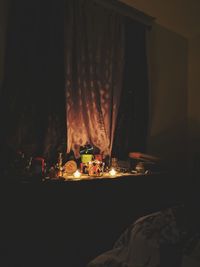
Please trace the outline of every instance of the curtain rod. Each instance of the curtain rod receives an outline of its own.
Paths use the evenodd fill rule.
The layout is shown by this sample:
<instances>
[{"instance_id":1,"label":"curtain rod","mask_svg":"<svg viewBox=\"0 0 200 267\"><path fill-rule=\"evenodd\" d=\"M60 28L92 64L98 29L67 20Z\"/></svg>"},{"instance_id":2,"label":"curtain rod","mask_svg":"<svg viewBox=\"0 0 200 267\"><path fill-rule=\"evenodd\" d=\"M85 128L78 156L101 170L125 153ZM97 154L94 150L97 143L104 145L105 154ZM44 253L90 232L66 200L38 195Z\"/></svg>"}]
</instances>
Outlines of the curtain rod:
<instances>
[{"instance_id":1,"label":"curtain rod","mask_svg":"<svg viewBox=\"0 0 200 267\"><path fill-rule=\"evenodd\" d=\"M122 15L129 17L147 26L147 27L151 27L155 19L155 18L148 15L134 8L133 7L121 2L118 0L92 0L98 4L110 9L111 9L121 14Z\"/></svg>"}]
</instances>

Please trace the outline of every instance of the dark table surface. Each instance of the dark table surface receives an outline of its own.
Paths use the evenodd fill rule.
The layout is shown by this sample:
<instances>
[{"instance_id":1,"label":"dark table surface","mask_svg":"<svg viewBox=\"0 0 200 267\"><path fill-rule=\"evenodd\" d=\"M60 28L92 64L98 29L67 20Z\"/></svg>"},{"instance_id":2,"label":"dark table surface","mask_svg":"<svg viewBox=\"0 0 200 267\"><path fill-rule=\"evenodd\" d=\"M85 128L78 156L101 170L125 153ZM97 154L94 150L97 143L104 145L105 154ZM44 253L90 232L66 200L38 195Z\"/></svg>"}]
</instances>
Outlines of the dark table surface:
<instances>
[{"instance_id":1,"label":"dark table surface","mask_svg":"<svg viewBox=\"0 0 200 267\"><path fill-rule=\"evenodd\" d=\"M4 257L7 255L12 264L17 263L16 266L57 266L55 267L64 266L75 267L84 266L93 258L104 251L110 249L123 231L139 217L155 211L176 205L182 202L184 195L184 179L180 180L175 174L163 173L153 173L149 175L144 175L120 177L116 179L97 179L78 181L74 182L70 181L54 181L35 183L4 183L1 187L1 197L0 201L1 205L1 235L0 244ZM32 258L35 265L31 265L28 258ZM16 259L11 256L17 254Z\"/></svg>"}]
</instances>

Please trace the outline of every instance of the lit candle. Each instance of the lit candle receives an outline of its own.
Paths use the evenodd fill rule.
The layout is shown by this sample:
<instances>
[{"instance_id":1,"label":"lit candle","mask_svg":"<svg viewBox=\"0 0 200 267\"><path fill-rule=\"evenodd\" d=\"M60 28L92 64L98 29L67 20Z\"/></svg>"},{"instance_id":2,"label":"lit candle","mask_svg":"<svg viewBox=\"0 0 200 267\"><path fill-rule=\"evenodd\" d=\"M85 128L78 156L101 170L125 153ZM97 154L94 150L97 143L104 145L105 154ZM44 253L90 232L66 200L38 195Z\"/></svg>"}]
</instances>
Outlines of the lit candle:
<instances>
[{"instance_id":1,"label":"lit candle","mask_svg":"<svg viewBox=\"0 0 200 267\"><path fill-rule=\"evenodd\" d=\"M114 168L112 168L109 172L110 176L115 176L116 174L116 172Z\"/></svg>"},{"instance_id":2,"label":"lit candle","mask_svg":"<svg viewBox=\"0 0 200 267\"><path fill-rule=\"evenodd\" d=\"M78 170L76 170L73 175L75 178L80 178L81 174Z\"/></svg>"}]
</instances>

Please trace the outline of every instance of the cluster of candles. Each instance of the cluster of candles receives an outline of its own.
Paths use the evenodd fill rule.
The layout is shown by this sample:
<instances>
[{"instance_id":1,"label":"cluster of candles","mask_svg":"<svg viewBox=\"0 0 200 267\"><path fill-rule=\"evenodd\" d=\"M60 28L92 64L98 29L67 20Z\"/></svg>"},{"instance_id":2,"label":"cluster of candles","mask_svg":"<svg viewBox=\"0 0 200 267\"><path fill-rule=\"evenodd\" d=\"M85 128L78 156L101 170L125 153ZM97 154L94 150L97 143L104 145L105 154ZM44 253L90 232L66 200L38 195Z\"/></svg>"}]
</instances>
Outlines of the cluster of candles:
<instances>
[{"instance_id":1,"label":"cluster of candles","mask_svg":"<svg viewBox=\"0 0 200 267\"><path fill-rule=\"evenodd\" d=\"M78 170L76 170L73 174L74 178L80 178L81 176L81 172ZM109 175L112 176L112 177L116 175L116 171L113 167L109 172Z\"/></svg>"}]
</instances>

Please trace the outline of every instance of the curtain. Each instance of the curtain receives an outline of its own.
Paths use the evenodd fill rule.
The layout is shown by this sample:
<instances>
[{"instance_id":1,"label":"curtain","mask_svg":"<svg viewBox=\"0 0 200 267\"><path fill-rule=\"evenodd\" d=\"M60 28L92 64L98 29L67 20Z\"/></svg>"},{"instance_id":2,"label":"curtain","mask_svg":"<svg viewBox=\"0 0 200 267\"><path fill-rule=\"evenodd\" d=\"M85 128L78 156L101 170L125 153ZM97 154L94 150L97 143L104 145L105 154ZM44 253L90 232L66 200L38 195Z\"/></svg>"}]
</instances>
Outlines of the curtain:
<instances>
[{"instance_id":1,"label":"curtain","mask_svg":"<svg viewBox=\"0 0 200 267\"><path fill-rule=\"evenodd\" d=\"M78 0L44 1L36 0L30 3L25 0L12 0L10 5L6 45L5 68L5 77L0 96L0 151L5 159L5 153L9 154L9 148L26 150L31 155L44 156L48 161L56 158L59 152L74 150L78 158L79 147L88 142L99 148L102 153L116 155L117 157L126 156L130 150L145 150L148 121L148 92L147 69L145 45L145 26L128 19L109 9L104 7L92 0Z\"/></svg>"},{"instance_id":2,"label":"curtain","mask_svg":"<svg viewBox=\"0 0 200 267\"><path fill-rule=\"evenodd\" d=\"M64 1L58 1L58 3L52 0L46 1L34 0L36 1L16 0L12 0L9 12L9 21L7 37L6 57L5 78L1 94L1 144L8 152L8 147L14 150L20 149L31 155L39 155L44 156L48 159L54 154L61 145L65 135L66 130L65 123L65 104L64 81Z\"/></svg>"},{"instance_id":3,"label":"curtain","mask_svg":"<svg viewBox=\"0 0 200 267\"><path fill-rule=\"evenodd\" d=\"M66 109L67 131L67 151L73 150L76 157L79 157L79 147L87 143L91 144L99 149L101 153L107 155L111 154L117 115L122 85L122 80L124 61L124 49L123 20L121 16L108 9L102 7L90 0L75 0L71 1L66 1L65 32L65 55L66 77Z\"/></svg>"},{"instance_id":4,"label":"curtain","mask_svg":"<svg viewBox=\"0 0 200 267\"><path fill-rule=\"evenodd\" d=\"M149 116L149 89L147 57L146 42L146 31L149 30L146 26L128 18L124 18L125 34L125 46L124 61L123 88L121 96L116 128L113 146L112 155L123 160L128 159L129 152L134 151L146 152L146 143L148 134Z\"/></svg>"}]
</instances>

